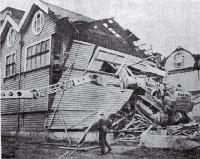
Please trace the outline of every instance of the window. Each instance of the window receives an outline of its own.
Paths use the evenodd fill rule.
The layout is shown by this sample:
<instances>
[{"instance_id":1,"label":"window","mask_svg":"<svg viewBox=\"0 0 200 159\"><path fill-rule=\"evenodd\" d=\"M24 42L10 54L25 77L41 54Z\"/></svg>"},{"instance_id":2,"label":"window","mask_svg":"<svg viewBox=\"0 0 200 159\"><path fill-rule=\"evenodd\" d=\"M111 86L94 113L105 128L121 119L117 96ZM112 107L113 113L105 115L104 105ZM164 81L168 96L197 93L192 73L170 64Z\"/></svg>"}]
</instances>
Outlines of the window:
<instances>
[{"instance_id":1,"label":"window","mask_svg":"<svg viewBox=\"0 0 200 159\"><path fill-rule=\"evenodd\" d=\"M15 35L16 33L14 29L12 28L11 27L8 33L7 40L7 44L9 47L13 46L13 45L15 41Z\"/></svg>"},{"instance_id":2,"label":"window","mask_svg":"<svg viewBox=\"0 0 200 159\"><path fill-rule=\"evenodd\" d=\"M44 23L44 17L42 11L37 11L34 16L33 18L32 25L32 30L33 34L37 35L40 34L41 30L42 31Z\"/></svg>"},{"instance_id":3,"label":"window","mask_svg":"<svg viewBox=\"0 0 200 159\"><path fill-rule=\"evenodd\" d=\"M92 60L90 66L89 64L89 69L95 71L107 72L108 73L116 74L118 71L125 58L126 57L117 54L102 50L98 50L98 51L94 59Z\"/></svg>"},{"instance_id":4,"label":"window","mask_svg":"<svg viewBox=\"0 0 200 159\"><path fill-rule=\"evenodd\" d=\"M6 71L5 69L6 73L5 71L5 77L7 77L15 74L16 72L16 65L15 61L16 63L15 53L14 53L10 55L7 55L6 58Z\"/></svg>"},{"instance_id":5,"label":"window","mask_svg":"<svg viewBox=\"0 0 200 159\"><path fill-rule=\"evenodd\" d=\"M184 56L182 53L177 53L174 57L174 66L178 68L183 66L184 64L185 57Z\"/></svg>"},{"instance_id":6,"label":"window","mask_svg":"<svg viewBox=\"0 0 200 159\"><path fill-rule=\"evenodd\" d=\"M26 71L27 71L39 68L50 64L50 41L49 39L44 41L43 41L35 45L31 46L27 48L26 59Z\"/></svg>"}]
</instances>

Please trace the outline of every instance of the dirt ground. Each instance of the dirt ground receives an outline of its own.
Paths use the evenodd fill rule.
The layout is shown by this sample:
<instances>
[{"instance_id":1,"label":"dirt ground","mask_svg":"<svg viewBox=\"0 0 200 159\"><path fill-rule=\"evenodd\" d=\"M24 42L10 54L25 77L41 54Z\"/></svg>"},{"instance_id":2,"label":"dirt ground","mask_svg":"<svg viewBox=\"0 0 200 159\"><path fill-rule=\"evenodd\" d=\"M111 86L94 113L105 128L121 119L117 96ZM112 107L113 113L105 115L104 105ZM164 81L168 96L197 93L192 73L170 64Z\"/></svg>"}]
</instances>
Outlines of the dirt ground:
<instances>
[{"instance_id":1,"label":"dirt ground","mask_svg":"<svg viewBox=\"0 0 200 159\"><path fill-rule=\"evenodd\" d=\"M117 143L113 145L112 146L112 151L102 156L97 154L101 151L100 150L99 148L87 151L78 151L73 154L70 158L71 159L87 159L124 159L200 159L200 149L195 149L191 151L178 151L166 149L157 149L151 148L139 147L133 144L127 144ZM58 158L66 152L70 153L74 150L68 150L59 148L59 147L68 146L70 146L63 142L59 142L35 141L22 138L15 140L15 138L6 137L2 136L2 148L3 158L29 159L56 159ZM92 145L85 144L83 147L87 147Z\"/></svg>"}]
</instances>

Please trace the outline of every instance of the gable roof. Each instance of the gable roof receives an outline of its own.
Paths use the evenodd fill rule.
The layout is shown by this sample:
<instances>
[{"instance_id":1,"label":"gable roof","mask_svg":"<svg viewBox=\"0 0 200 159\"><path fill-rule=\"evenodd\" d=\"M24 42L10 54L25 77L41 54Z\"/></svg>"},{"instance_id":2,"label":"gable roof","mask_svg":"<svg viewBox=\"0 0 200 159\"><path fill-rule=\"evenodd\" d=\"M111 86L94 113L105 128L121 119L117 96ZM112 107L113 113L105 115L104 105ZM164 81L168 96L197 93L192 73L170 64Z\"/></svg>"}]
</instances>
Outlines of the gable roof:
<instances>
[{"instance_id":1,"label":"gable roof","mask_svg":"<svg viewBox=\"0 0 200 159\"><path fill-rule=\"evenodd\" d=\"M25 29L26 26L33 13L38 7L44 11L44 12L48 14L51 12L53 12L56 17L56 18L60 19L58 18L68 17L70 21L74 22L77 21L86 21L88 22L94 20L90 18L73 12L62 8L48 3L41 0L34 0L29 7L23 16L18 22L14 21L10 15L7 15L1 28L0 33L0 40L1 42L4 36L2 36L5 29L8 24L7 25L8 21L18 33L20 31L24 29ZM19 18L21 15L20 13Z\"/></svg>"},{"instance_id":2,"label":"gable roof","mask_svg":"<svg viewBox=\"0 0 200 159\"><path fill-rule=\"evenodd\" d=\"M193 55L195 54L193 54L189 51L180 46L177 46L177 47L172 53L167 56L165 60L167 61L168 58L173 54L178 51L184 51L192 55L193 59L195 57Z\"/></svg>"},{"instance_id":3,"label":"gable roof","mask_svg":"<svg viewBox=\"0 0 200 159\"><path fill-rule=\"evenodd\" d=\"M19 24L25 12L21 10L16 9L11 7L7 7L1 11L0 14L2 17L1 16L2 19L0 20L4 21L6 16L7 15L8 15L18 24Z\"/></svg>"},{"instance_id":4,"label":"gable roof","mask_svg":"<svg viewBox=\"0 0 200 159\"><path fill-rule=\"evenodd\" d=\"M17 31L19 31L19 24L25 12L24 11L9 7L7 7L0 12L1 18L0 17L2 24L0 30L0 41L2 41L2 40L5 36L7 32L11 26Z\"/></svg>"},{"instance_id":5,"label":"gable roof","mask_svg":"<svg viewBox=\"0 0 200 159\"><path fill-rule=\"evenodd\" d=\"M19 27L17 23L8 15L7 15L1 27L0 32L0 42L3 40L6 35L7 32L11 26L17 31L19 30Z\"/></svg>"},{"instance_id":6,"label":"gable roof","mask_svg":"<svg viewBox=\"0 0 200 159\"><path fill-rule=\"evenodd\" d=\"M60 7L49 3L45 2L41 0L40 1L48 7L50 11L54 12L54 13L57 17L59 19L66 17L67 17L71 20L70 21L74 22L77 21L84 21L89 22L95 20L93 19L92 19L83 15L76 13Z\"/></svg>"},{"instance_id":7,"label":"gable roof","mask_svg":"<svg viewBox=\"0 0 200 159\"><path fill-rule=\"evenodd\" d=\"M188 53L193 57L195 62L194 66L195 66L199 65L200 61L200 55L198 54L194 54L180 46L178 46L173 52L164 59L163 60L162 64L163 62L164 66L166 62L169 57L173 54L178 51L184 51Z\"/></svg>"}]
</instances>

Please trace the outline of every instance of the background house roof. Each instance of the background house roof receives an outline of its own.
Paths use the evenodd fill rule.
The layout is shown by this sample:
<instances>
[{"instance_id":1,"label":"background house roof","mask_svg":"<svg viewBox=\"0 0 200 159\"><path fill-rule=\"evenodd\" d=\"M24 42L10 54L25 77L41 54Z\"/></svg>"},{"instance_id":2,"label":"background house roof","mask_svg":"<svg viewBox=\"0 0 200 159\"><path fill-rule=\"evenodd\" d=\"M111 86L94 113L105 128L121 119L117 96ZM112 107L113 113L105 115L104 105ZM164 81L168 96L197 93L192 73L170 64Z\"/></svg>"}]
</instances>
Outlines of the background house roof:
<instances>
[{"instance_id":1,"label":"background house roof","mask_svg":"<svg viewBox=\"0 0 200 159\"><path fill-rule=\"evenodd\" d=\"M164 66L168 58L172 55L178 51L184 51L188 53L189 54L191 54L195 61L194 67L200 67L199 64L200 66L200 54L194 54L180 46L178 46L169 56L164 59L163 58L162 65Z\"/></svg>"}]
</instances>

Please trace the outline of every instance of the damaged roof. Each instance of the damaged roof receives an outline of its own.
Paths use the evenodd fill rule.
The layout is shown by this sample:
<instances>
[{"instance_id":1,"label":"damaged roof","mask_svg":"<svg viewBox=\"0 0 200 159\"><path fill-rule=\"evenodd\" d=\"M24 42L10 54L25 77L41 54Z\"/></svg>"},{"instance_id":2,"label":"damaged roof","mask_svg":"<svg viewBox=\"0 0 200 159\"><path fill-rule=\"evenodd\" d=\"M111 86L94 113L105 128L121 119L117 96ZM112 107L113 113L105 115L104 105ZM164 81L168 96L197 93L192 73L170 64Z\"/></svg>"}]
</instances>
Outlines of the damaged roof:
<instances>
[{"instance_id":1,"label":"damaged roof","mask_svg":"<svg viewBox=\"0 0 200 159\"><path fill-rule=\"evenodd\" d=\"M89 22L95 20L93 19L92 19L86 16L76 13L60 7L49 3L45 2L41 0L39 0L43 3L48 7L50 11L54 12L58 19L59 19L66 17L70 17L69 18L72 22L79 21L84 21Z\"/></svg>"},{"instance_id":2,"label":"damaged roof","mask_svg":"<svg viewBox=\"0 0 200 159\"><path fill-rule=\"evenodd\" d=\"M90 23L95 23L93 24L98 23L96 24L100 23L102 27L110 33L114 34L115 36L119 38L121 37L125 37L125 38L133 41L137 41L140 39L135 35L130 31L130 30L122 28L114 19L115 18L109 18L105 19L97 20Z\"/></svg>"}]
</instances>

